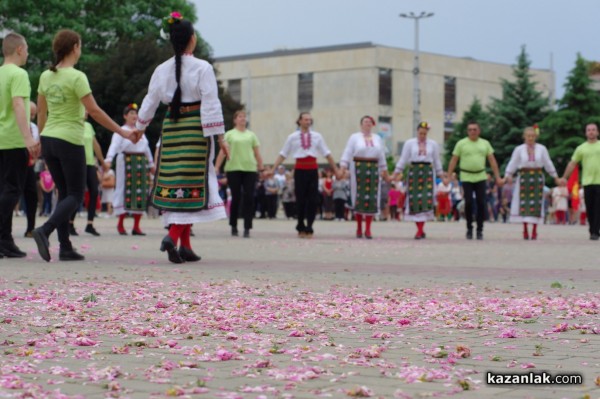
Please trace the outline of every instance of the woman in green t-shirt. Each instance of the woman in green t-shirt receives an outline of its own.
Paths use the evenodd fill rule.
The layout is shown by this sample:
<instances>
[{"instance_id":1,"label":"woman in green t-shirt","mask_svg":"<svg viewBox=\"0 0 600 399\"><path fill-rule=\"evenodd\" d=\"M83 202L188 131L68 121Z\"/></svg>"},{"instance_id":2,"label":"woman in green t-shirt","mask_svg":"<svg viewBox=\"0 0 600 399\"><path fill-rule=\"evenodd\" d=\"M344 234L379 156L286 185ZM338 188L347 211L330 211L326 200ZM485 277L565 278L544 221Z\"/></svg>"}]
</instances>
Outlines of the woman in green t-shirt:
<instances>
[{"instance_id":1,"label":"woman in green t-shirt","mask_svg":"<svg viewBox=\"0 0 600 399\"><path fill-rule=\"evenodd\" d=\"M61 30L54 36L53 45L54 61L51 67L41 75L38 90L38 124L41 136L42 153L58 190L59 199L54 212L45 224L32 232L41 257L46 261L50 261L48 236L57 229L60 244L59 259L64 261L83 260L83 256L75 251L69 238L69 218L82 202L86 180L86 162L84 146L84 113L86 109L90 116L104 127L136 142L140 132L124 130L107 115L97 104L92 94L86 75L74 68L82 54L80 34L70 30Z\"/></svg>"},{"instance_id":2,"label":"woman in green t-shirt","mask_svg":"<svg viewBox=\"0 0 600 399\"><path fill-rule=\"evenodd\" d=\"M241 198L244 197L242 213L244 220L244 237L249 237L254 214L254 193L257 177L257 171L264 171L262 158L259 149L259 141L254 132L246 129L247 120L245 111L239 110L234 113L234 128L225 133L225 140L229 146L230 156L225 166L227 181L231 191L230 218L231 233L234 237L238 235L237 223ZM221 150L215 162L215 167L218 172L226 156Z\"/></svg>"}]
</instances>

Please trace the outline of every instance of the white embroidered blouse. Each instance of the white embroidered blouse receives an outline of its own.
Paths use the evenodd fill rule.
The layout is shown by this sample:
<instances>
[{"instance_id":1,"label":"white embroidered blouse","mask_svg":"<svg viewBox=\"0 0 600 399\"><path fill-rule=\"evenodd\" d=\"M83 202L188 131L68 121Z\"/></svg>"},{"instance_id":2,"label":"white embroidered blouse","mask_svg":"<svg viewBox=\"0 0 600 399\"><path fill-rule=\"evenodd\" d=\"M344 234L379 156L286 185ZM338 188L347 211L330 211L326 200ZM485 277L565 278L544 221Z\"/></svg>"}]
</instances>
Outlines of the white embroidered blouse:
<instances>
[{"instance_id":1,"label":"white embroidered blouse","mask_svg":"<svg viewBox=\"0 0 600 399\"><path fill-rule=\"evenodd\" d=\"M299 130L289 135L280 153L280 155L286 158L290 156L295 159L309 157L318 158L319 155L325 157L327 157L331 152L327 146L321 134L317 132L311 131L308 133L303 133Z\"/></svg>"},{"instance_id":2,"label":"white embroidered blouse","mask_svg":"<svg viewBox=\"0 0 600 399\"><path fill-rule=\"evenodd\" d=\"M190 55L183 55L182 59L180 84L181 90L181 103L191 103L201 101L200 113L203 131L205 137L216 135L224 133L224 124L221 104L218 97L218 89L213 67L207 62ZM172 57L157 67L152 75L149 85L147 94L138 113L138 120L135 127L143 131L153 118L157 108L161 102L165 104L170 103L177 86L175 78L175 57Z\"/></svg>"}]
</instances>

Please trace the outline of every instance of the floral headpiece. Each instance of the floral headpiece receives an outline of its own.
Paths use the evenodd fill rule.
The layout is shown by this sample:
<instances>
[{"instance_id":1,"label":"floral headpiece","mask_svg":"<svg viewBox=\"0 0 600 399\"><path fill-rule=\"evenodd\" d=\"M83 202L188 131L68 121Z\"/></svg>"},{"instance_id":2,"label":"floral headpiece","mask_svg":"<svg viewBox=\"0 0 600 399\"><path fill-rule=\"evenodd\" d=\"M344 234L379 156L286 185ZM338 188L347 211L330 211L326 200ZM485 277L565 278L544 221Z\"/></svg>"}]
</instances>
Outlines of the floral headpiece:
<instances>
[{"instance_id":1,"label":"floral headpiece","mask_svg":"<svg viewBox=\"0 0 600 399\"><path fill-rule=\"evenodd\" d=\"M170 39L170 26L175 23L180 21L184 19L181 13L177 11L172 11L168 16L163 18L162 23L160 34L163 39L168 40Z\"/></svg>"},{"instance_id":2,"label":"floral headpiece","mask_svg":"<svg viewBox=\"0 0 600 399\"><path fill-rule=\"evenodd\" d=\"M123 115L125 115L129 113L129 112L133 110L137 112L138 108L138 105L135 103L130 103L125 107L123 111Z\"/></svg>"},{"instance_id":3,"label":"floral headpiece","mask_svg":"<svg viewBox=\"0 0 600 399\"><path fill-rule=\"evenodd\" d=\"M538 125L536 123L535 125L534 123L533 128L536 134L536 136L539 136L540 132L540 129Z\"/></svg>"},{"instance_id":4,"label":"floral headpiece","mask_svg":"<svg viewBox=\"0 0 600 399\"><path fill-rule=\"evenodd\" d=\"M429 130L430 129L430 125L425 121L423 121L418 124L418 128L424 128Z\"/></svg>"}]
</instances>

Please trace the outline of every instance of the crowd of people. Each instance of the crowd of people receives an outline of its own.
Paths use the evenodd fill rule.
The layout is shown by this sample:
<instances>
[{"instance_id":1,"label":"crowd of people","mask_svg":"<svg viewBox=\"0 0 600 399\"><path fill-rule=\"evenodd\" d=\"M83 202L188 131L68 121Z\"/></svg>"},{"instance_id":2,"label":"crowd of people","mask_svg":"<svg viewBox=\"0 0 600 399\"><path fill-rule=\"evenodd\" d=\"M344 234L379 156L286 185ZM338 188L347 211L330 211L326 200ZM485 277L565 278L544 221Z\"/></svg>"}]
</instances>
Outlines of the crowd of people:
<instances>
[{"instance_id":1,"label":"crowd of people","mask_svg":"<svg viewBox=\"0 0 600 399\"><path fill-rule=\"evenodd\" d=\"M74 248L70 237L78 234L73 219L84 203L87 208L86 234L100 236L93 224L99 199L105 211L118 217L116 228L119 235L129 235L123 223L128 215L133 217L132 235L145 236L139 221L149 208L159 210L168 233L158 246L172 263L195 262L201 259L191 248L192 224L228 218L232 236L239 236L238 220L243 218L243 237L250 238L254 217L276 219L280 208L287 219L295 219L298 237L309 240L315 233L315 219L356 222L355 237L373 239L373 220L414 221L417 240L426 239L425 223L432 221L466 220L466 239L483 240L484 221L520 222L525 240L537 240L539 223L589 223L590 240L600 239L600 147L597 124L586 125L586 142L576 148L563 176L559 176L545 147L537 142L538 132L533 126L523 129L523 144L516 147L502 177L490 142L480 137L482 130L476 121L468 122L467 136L455 144L447 170L443 169L438 143L427 136L431 127L426 121L419 123L415 137L406 141L393 171L388 171L385 144L374 131L375 120L367 114L358 120L359 130L351 134L337 163L326 143L325 136L313 130L311 113L301 112L296 122L298 128L288 136L271 167L266 167L260 151L259 136L247 128L247 114L241 109L234 114L234 127L226 133L213 66L193 56L197 40L192 24L175 11L163 20L161 35L172 43L174 56L155 68L141 107L133 103L124 107L121 127L96 104L85 74L75 68L83 50L80 35L71 30L59 30L53 41L54 60L51 67L40 76L37 105L30 101L30 83L24 66L28 55L26 38L10 32L3 41L4 64L0 68L0 98L12 98L0 104L0 257L25 257L25 253L15 244L12 229L13 210L24 208L28 220L25 236L34 238L40 257L50 262L49 237L57 230L60 261L84 260ZM168 106L159 143L153 156L144 132L161 102ZM90 124L86 121L87 115L114 133L105 158ZM580 163L583 167L582 188L568 189L567 179ZM35 229L35 215L49 217ZM545 173L554 179L555 187L547 188ZM294 163L289 171L284 164L289 157ZM320 169L319 159L324 159L329 166ZM33 122L37 110L37 127Z\"/></svg>"}]
</instances>

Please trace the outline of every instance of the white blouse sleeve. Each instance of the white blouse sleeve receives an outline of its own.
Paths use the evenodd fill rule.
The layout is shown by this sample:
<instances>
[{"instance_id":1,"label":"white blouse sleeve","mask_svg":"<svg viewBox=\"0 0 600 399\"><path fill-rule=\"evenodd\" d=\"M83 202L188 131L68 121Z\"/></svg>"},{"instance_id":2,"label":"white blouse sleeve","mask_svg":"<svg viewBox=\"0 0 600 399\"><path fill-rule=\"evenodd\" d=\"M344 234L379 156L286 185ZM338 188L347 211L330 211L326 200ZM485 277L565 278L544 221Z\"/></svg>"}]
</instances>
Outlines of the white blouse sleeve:
<instances>
[{"instance_id":1,"label":"white blouse sleeve","mask_svg":"<svg viewBox=\"0 0 600 399\"><path fill-rule=\"evenodd\" d=\"M521 146L517 146L513 151L509 162L505 169L505 176L514 176L519 166L519 152L522 147Z\"/></svg>"},{"instance_id":2,"label":"white blouse sleeve","mask_svg":"<svg viewBox=\"0 0 600 399\"><path fill-rule=\"evenodd\" d=\"M280 154L283 158L287 158L289 155L292 149L292 141L294 136L294 132L287 137L287 138L281 151L280 150Z\"/></svg>"},{"instance_id":3,"label":"white blouse sleeve","mask_svg":"<svg viewBox=\"0 0 600 399\"><path fill-rule=\"evenodd\" d=\"M200 113L203 132L205 137L222 134L224 134L224 122L221 104L218 95L218 88L216 79L213 68L210 65L204 69L200 77L199 81L201 96L201 106Z\"/></svg>"},{"instance_id":4,"label":"white blouse sleeve","mask_svg":"<svg viewBox=\"0 0 600 399\"><path fill-rule=\"evenodd\" d=\"M138 119L136 123L136 128L140 130L145 130L146 128L152 120L160 103L160 74L157 67L152 76L149 85L148 92L144 98L141 106L138 112Z\"/></svg>"},{"instance_id":5,"label":"white blouse sleeve","mask_svg":"<svg viewBox=\"0 0 600 399\"><path fill-rule=\"evenodd\" d=\"M152 153L151 149L150 151L149 143L147 142L145 147L144 150L145 155L148 161L148 165L149 167L153 167L154 165L154 161Z\"/></svg>"},{"instance_id":6,"label":"white blouse sleeve","mask_svg":"<svg viewBox=\"0 0 600 399\"><path fill-rule=\"evenodd\" d=\"M387 164L385 152L385 145L378 135L378 142L379 154L378 161L379 171L382 172L382 171L387 170Z\"/></svg>"},{"instance_id":7,"label":"white blouse sleeve","mask_svg":"<svg viewBox=\"0 0 600 399\"><path fill-rule=\"evenodd\" d=\"M115 156L120 152L121 152L121 148L125 139L121 136L119 134L113 133L113 136L112 136L110 145L106 156L105 159L106 162L112 162Z\"/></svg>"},{"instance_id":8,"label":"white blouse sleeve","mask_svg":"<svg viewBox=\"0 0 600 399\"><path fill-rule=\"evenodd\" d=\"M396 164L394 172L397 173L403 172L403 171L410 159L410 148L408 147L411 147L412 141L406 141L403 147L401 155L397 163Z\"/></svg>"},{"instance_id":9,"label":"white blouse sleeve","mask_svg":"<svg viewBox=\"0 0 600 399\"><path fill-rule=\"evenodd\" d=\"M317 144L317 149L323 157L327 157L331 152L327 146L324 139L322 135L321 134L319 142Z\"/></svg>"},{"instance_id":10,"label":"white blouse sleeve","mask_svg":"<svg viewBox=\"0 0 600 399\"><path fill-rule=\"evenodd\" d=\"M440 152L438 144L434 141L433 140L431 141L433 149L432 153L433 159L433 165L437 175L441 175L443 173L443 169L440 156Z\"/></svg>"},{"instance_id":11,"label":"white blouse sleeve","mask_svg":"<svg viewBox=\"0 0 600 399\"><path fill-rule=\"evenodd\" d=\"M351 135L348 140L345 148L340 159L340 166L342 166L346 168L349 168L349 166L353 158L353 156L355 152L355 144L354 135Z\"/></svg>"},{"instance_id":12,"label":"white blouse sleeve","mask_svg":"<svg viewBox=\"0 0 600 399\"><path fill-rule=\"evenodd\" d=\"M551 159L550 158L549 153L546 147L545 146L541 146L542 157L542 161L544 166L544 168L549 175L555 178L559 176L558 175Z\"/></svg>"}]
</instances>

